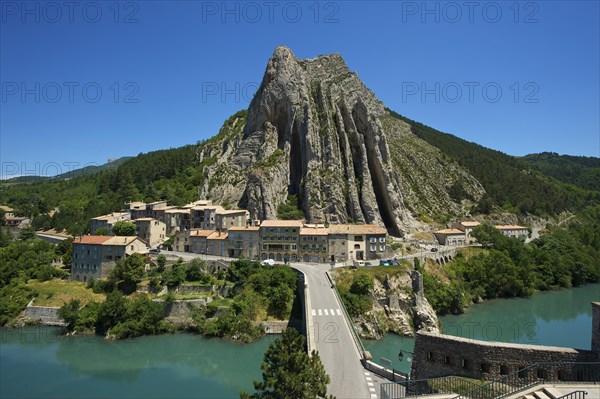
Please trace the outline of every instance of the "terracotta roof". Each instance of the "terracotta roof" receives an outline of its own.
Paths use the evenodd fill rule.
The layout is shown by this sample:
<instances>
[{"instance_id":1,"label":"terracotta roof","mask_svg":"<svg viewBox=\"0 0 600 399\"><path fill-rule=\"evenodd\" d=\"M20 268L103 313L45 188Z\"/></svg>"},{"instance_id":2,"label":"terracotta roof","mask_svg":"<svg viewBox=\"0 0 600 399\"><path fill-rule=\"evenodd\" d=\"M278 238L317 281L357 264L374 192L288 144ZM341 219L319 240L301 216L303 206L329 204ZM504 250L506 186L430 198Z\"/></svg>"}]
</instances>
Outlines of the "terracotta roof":
<instances>
[{"instance_id":1,"label":"terracotta roof","mask_svg":"<svg viewBox=\"0 0 600 399\"><path fill-rule=\"evenodd\" d=\"M228 231L255 231L255 232L260 230L260 227L258 226L233 226L228 228Z\"/></svg>"},{"instance_id":2,"label":"terracotta roof","mask_svg":"<svg viewBox=\"0 0 600 399\"><path fill-rule=\"evenodd\" d=\"M249 212L246 210L240 209L236 209L238 210L218 210L217 213L222 215L233 214L243 213L245 214Z\"/></svg>"},{"instance_id":3,"label":"terracotta roof","mask_svg":"<svg viewBox=\"0 0 600 399\"><path fill-rule=\"evenodd\" d=\"M474 221L464 221L460 222L460 224L466 227L475 227L480 225L480 222Z\"/></svg>"},{"instance_id":4,"label":"terracotta roof","mask_svg":"<svg viewBox=\"0 0 600 399\"><path fill-rule=\"evenodd\" d=\"M263 220L260 227L294 227L299 228L303 225L302 221L298 220Z\"/></svg>"},{"instance_id":5,"label":"terracotta roof","mask_svg":"<svg viewBox=\"0 0 600 399\"><path fill-rule=\"evenodd\" d=\"M92 218L92 220L107 220L114 219L125 218L130 215L129 214L128 212L114 212L114 213L103 215L96 217Z\"/></svg>"},{"instance_id":6,"label":"terracotta roof","mask_svg":"<svg viewBox=\"0 0 600 399\"><path fill-rule=\"evenodd\" d=\"M326 228L303 227L302 227L300 230L300 235L328 235L328 229Z\"/></svg>"},{"instance_id":7,"label":"terracotta roof","mask_svg":"<svg viewBox=\"0 0 600 399\"><path fill-rule=\"evenodd\" d=\"M175 214L179 213L184 214L190 214L190 209L176 208L172 208L174 209L167 209L166 208L165 213L170 213Z\"/></svg>"},{"instance_id":8,"label":"terracotta roof","mask_svg":"<svg viewBox=\"0 0 600 399\"><path fill-rule=\"evenodd\" d=\"M92 244L99 245L111 239L111 236L101 236L91 235L88 235L84 236L78 237L74 239L73 243L78 244Z\"/></svg>"},{"instance_id":9,"label":"terracotta roof","mask_svg":"<svg viewBox=\"0 0 600 399\"><path fill-rule=\"evenodd\" d=\"M208 237L210 235L216 231L213 230L195 229L191 229L189 232L190 237Z\"/></svg>"},{"instance_id":10,"label":"terracotta roof","mask_svg":"<svg viewBox=\"0 0 600 399\"><path fill-rule=\"evenodd\" d=\"M143 241L138 237L136 236L110 236L108 240L102 243L102 245L128 245L137 240Z\"/></svg>"},{"instance_id":11,"label":"terracotta roof","mask_svg":"<svg viewBox=\"0 0 600 399\"><path fill-rule=\"evenodd\" d=\"M518 230L523 229L527 230L527 227L516 225L496 225L495 228L499 230Z\"/></svg>"},{"instance_id":12,"label":"terracotta roof","mask_svg":"<svg viewBox=\"0 0 600 399\"><path fill-rule=\"evenodd\" d=\"M370 224L334 224L328 226L329 234L387 234L387 230L382 227Z\"/></svg>"},{"instance_id":13,"label":"terracotta roof","mask_svg":"<svg viewBox=\"0 0 600 399\"><path fill-rule=\"evenodd\" d=\"M466 234L462 231L458 229L443 229L441 230L435 231L434 234L455 235L462 235Z\"/></svg>"},{"instance_id":14,"label":"terracotta roof","mask_svg":"<svg viewBox=\"0 0 600 399\"><path fill-rule=\"evenodd\" d=\"M206 239L211 240L226 240L228 237L228 233L224 232L214 232Z\"/></svg>"}]
</instances>

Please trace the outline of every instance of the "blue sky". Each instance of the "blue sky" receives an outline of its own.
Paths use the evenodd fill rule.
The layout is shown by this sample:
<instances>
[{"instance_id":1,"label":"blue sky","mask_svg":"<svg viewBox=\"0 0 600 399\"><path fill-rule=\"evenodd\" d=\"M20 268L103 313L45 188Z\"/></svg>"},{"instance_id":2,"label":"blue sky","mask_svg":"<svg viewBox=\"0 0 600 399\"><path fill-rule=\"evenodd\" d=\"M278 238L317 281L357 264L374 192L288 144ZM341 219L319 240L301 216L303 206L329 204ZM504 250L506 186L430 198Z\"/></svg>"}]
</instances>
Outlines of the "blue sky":
<instances>
[{"instance_id":1,"label":"blue sky","mask_svg":"<svg viewBox=\"0 0 600 399\"><path fill-rule=\"evenodd\" d=\"M246 108L263 75L267 61L277 45L286 45L301 59L337 51L387 106L410 118L477 143L515 155L544 151L600 157L600 26L599 2L412 2L204 2L196 1L75 2L71 3L2 1L0 5L0 148L1 176L20 174L56 174L72 167L104 163L107 159L193 143L216 134L223 121L235 111Z\"/></svg>"}]
</instances>

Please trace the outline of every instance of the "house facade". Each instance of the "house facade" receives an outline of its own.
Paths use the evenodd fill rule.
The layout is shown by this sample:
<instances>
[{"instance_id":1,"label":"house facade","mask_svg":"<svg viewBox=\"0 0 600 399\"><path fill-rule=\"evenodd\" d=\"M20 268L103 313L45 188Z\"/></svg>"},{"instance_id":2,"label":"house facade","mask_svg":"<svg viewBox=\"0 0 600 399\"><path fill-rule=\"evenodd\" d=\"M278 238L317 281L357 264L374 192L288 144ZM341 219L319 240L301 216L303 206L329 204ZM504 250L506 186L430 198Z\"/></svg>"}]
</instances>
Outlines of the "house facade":
<instances>
[{"instance_id":1,"label":"house facade","mask_svg":"<svg viewBox=\"0 0 600 399\"><path fill-rule=\"evenodd\" d=\"M167 240L166 228L166 224L156 219L150 218L141 218L134 220L136 227L136 235L146 241L150 247L155 247L161 244Z\"/></svg>"},{"instance_id":2,"label":"house facade","mask_svg":"<svg viewBox=\"0 0 600 399\"><path fill-rule=\"evenodd\" d=\"M300 220L266 220L261 223L260 230L260 260L272 259L285 262L296 262L298 259L298 248L299 234L303 224Z\"/></svg>"},{"instance_id":3,"label":"house facade","mask_svg":"<svg viewBox=\"0 0 600 399\"><path fill-rule=\"evenodd\" d=\"M246 210L221 210L216 212L215 217L215 226L216 230L221 231L227 231L233 227L244 227L247 225L249 218L249 212Z\"/></svg>"},{"instance_id":4,"label":"house facade","mask_svg":"<svg viewBox=\"0 0 600 399\"><path fill-rule=\"evenodd\" d=\"M93 236L98 229L106 229L109 235L113 235L112 228L115 223L119 221L129 221L131 216L129 212L116 212L96 217L91 219L90 232Z\"/></svg>"},{"instance_id":5,"label":"house facade","mask_svg":"<svg viewBox=\"0 0 600 399\"><path fill-rule=\"evenodd\" d=\"M228 233L226 232L215 231L207 237L207 254L216 256L227 257L228 255Z\"/></svg>"},{"instance_id":6,"label":"house facade","mask_svg":"<svg viewBox=\"0 0 600 399\"><path fill-rule=\"evenodd\" d=\"M330 262L342 262L358 260L371 260L378 259L385 256L387 252L387 229L374 225L363 225L337 224L328 226L329 233L328 237L329 253Z\"/></svg>"},{"instance_id":7,"label":"house facade","mask_svg":"<svg viewBox=\"0 0 600 399\"><path fill-rule=\"evenodd\" d=\"M217 212L225 209L221 206L215 205L210 205L208 206L195 206L191 208L191 216L192 228L199 228L207 230L214 230L216 226L215 220Z\"/></svg>"},{"instance_id":8,"label":"house facade","mask_svg":"<svg viewBox=\"0 0 600 399\"><path fill-rule=\"evenodd\" d=\"M260 238L259 234L260 228L259 226L242 226L244 227L235 226L228 229L228 256L232 258L238 258L242 257L246 259L258 260L260 256Z\"/></svg>"},{"instance_id":9,"label":"house facade","mask_svg":"<svg viewBox=\"0 0 600 399\"><path fill-rule=\"evenodd\" d=\"M78 237L74 240L72 246L72 252L71 279L85 282L91 279L99 279L108 277L110 271L115 265L118 260L123 259L134 253L147 253L146 244L143 240L138 237L133 236L129 237L117 236L99 236L90 235Z\"/></svg>"},{"instance_id":10,"label":"house facade","mask_svg":"<svg viewBox=\"0 0 600 399\"><path fill-rule=\"evenodd\" d=\"M462 221L454 223L450 226L454 229L457 229L465 233L465 240L467 244L472 244L476 242L475 238L471 236L471 234L474 228L480 225L480 222L474 221Z\"/></svg>"},{"instance_id":11,"label":"house facade","mask_svg":"<svg viewBox=\"0 0 600 399\"><path fill-rule=\"evenodd\" d=\"M500 231L504 235L513 238L519 238L526 239L529 235L529 231L527 227L516 225L496 225L495 228Z\"/></svg>"},{"instance_id":12,"label":"house facade","mask_svg":"<svg viewBox=\"0 0 600 399\"><path fill-rule=\"evenodd\" d=\"M298 260L304 262L319 262L326 263L329 257L328 244L328 229L323 226L319 227L309 227L305 226L300 228L298 247Z\"/></svg>"},{"instance_id":13,"label":"house facade","mask_svg":"<svg viewBox=\"0 0 600 399\"><path fill-rule=\"evenodd\" d=\"M444 245L455 246L465 245L466 241L466 237L465 232L458 229L444 229L433 232L440 245Z\"/></svg>"}]
</instances>

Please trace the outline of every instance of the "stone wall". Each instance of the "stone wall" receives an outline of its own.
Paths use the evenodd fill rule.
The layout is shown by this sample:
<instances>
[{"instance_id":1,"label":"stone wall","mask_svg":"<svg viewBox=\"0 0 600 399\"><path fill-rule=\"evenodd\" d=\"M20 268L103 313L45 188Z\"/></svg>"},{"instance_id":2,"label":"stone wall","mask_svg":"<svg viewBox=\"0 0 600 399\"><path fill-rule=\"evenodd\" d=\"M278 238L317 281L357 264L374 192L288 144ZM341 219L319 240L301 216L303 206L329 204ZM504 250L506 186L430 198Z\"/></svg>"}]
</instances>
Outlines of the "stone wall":
<instances>
[{"instance_id":1,"label":"stone wall","mask_svg":"<svg viewBox=\"0 0 600 399\"><path fill-rule=\"evenodd\" d=\"M175 290L176 292L185 293L203 293L216 291L217 287L214 285L206 285L184 284L180 284Z\"/></svg>"},{"instance_id":2,"label":"stone wall","mask_svg":"<svg viewBox=\"0 0 600 399\"><path fill-rule=\"evenodd\" d=\"M600 353L596 352L568 348L481 341L434 333L418 332L416 336L414 355L412 366L412 376L416 379L425 379L450 375L455 375L479 379L495 379L507 374L515 372L527 366L542 362L591 362L600 360ZM539 378L569 379L574 370L566 366L559 366L548 365L541 374Z\"/></svg>"},{"instance_id":3,"label":"stone wall","mask_svg":"<svg viewBox=\"0 0 600 399\"><path fill-rule=\"evenodd\" d=\"M264 328L265 334L280 334L287 328L293 328L302 331L303 326L303 322L299 320L291 320L289 321L270 321L256 322L253 324L258 325L262 324Z\"/></svg>"},{"instance_id":4,"label":"stone wall","mask_svg":"<svg viewBox=\"0 0 600 399\"><path fill-rule=\"evenodd\" d=\"M58 315L59 307L52 307L32 306L30 302L26 308L26 319L34 321L32 320L38 321L41 325L61 326L65 326L66 324Z\"/></svg>"},{"instance_id":5,"label":"stone wall","mask_svg":"<svg viewBox=\"0 0 600 399\"><path fill-rule=\"evenodd\" d=\"M205 299L185 300L176 300L172 303L165 306L165 310L164 313L165 317L178 318L187 318L191 317L190 311L195 308L205 306L211 301L210 297Z\"/></svg>"},{"instance_id":6,"label":"stone wall","mask_svg":"<svg viewBox=\"0 0 600 399\"><path fill-rule=\"evenodd\" d=\"M592 351L600 352L600 302L592 302L592 332L591 347Z\"/></svg>"}]
</instances>

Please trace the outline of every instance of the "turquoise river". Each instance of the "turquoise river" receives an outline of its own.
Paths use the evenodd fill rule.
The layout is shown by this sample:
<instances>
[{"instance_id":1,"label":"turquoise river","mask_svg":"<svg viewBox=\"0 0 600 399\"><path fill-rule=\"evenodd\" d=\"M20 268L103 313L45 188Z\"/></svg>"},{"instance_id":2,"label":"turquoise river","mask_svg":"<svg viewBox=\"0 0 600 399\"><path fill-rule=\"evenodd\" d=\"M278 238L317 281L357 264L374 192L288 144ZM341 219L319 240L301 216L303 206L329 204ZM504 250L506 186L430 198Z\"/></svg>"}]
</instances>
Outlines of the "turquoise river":
<instances>
[{"instance_id":1,"label":"turquoise river","mask_svg":"<svg viewBox=\"0 0 600 399\"><path fill-rule=\"evenodd\" d=\"M207 339L191 334L165 335L113 342L93 337L61 337L59 328L29 327L21 329L0 329L0 399L103 398L238 398L241 390L252 391L252 381L260 378L260 366L264 352L274 337L266 337L253 344L242 345L216 339ZM536 294L530 298L489 301L472 307L463 315L442 317L444 332L472 338L573 347L590 349L591 311L590 301L600 301L600 283L574 289ZM396 369L408 371L410 354L406 353L402 361L397 360L399 350L412 351L415 340L390 334L380 341L365 341L365 347L372 352L374 360L389 359Z\"/></svg>"}]
</instances>

